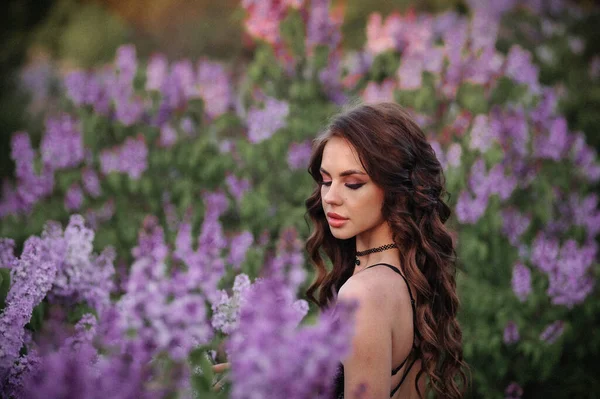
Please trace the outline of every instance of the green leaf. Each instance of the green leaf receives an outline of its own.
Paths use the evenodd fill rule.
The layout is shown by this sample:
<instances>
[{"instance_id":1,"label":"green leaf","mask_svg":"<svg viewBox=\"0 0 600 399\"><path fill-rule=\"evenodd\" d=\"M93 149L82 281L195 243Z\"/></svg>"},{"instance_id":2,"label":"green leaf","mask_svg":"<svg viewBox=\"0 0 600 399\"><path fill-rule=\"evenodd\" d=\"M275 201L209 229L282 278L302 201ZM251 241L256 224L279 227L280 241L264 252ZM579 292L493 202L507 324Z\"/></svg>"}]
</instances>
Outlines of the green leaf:
<instances>
[{"instance_id":1,"label":"green leaf","mask_svg":"<svg viewBox=\"0 0 600 399\"><path fill-rule=\"evenodd\" d=\"M10 288L10 269L4 268L0 268L0 309L4 309L6 297Z\"/></svg>"},{"instance_id":2,"label":"green leaf","mask_svg":"<svg viewBox=\"0 0 600 399\"><path fill-rule=\"evenodd\" d=\"M474 114L488 113L488 102L485 93L485 88L480 85L467 82L463 82L459 87L457 94L457 101L460 106L468 110Z\"/></svg>"}]
</instances>

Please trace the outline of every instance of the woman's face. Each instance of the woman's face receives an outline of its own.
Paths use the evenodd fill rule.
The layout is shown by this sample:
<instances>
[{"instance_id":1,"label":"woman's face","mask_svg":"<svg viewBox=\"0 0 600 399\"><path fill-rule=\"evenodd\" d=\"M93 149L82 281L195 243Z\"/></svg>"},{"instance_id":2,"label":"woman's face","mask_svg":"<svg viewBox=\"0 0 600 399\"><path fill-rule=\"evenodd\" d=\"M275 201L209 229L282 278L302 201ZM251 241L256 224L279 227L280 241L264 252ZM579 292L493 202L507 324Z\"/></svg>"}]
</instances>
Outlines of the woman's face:
<instances>
[{"instance_id":1,"label":"woman's face","mask_svg":"<svg viewBox=\"0 0 600 399\"><path fill-rule=\"evenodd\" d=\"M384 223L381 211L384 199L384 191L374 184L362 166L357 153L353 146L345 139L338 137L331 137L325 145L320 169L323 182L321 188L322 205L333 236L339 239L347 239L375 229Z\"/></svg>"}]
</instances>

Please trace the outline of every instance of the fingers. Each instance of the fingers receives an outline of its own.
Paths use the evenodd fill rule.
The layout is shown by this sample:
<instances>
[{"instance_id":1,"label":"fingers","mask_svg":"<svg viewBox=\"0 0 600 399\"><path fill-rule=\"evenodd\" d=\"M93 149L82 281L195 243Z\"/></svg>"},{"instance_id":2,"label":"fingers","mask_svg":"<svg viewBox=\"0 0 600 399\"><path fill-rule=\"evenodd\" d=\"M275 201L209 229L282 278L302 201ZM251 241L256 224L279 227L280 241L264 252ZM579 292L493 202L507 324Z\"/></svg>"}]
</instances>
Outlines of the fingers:
<instances>
[{"instance_id":1,"label":"fingers","mask_svg":"<svg viewBox=\"0 0 600 399\"><path fill-rule=\"evenodd\" d=\"M217 392L223 389L226 381L226 378L223 378L220 380L212 386L212 390L213 392Z\"/></svg>"},{"instance_id":2,"label":"fingers","mask_svg":"<svg viewBox=\"0 0 600 399\"><path fill-rule=\"evenodd\" d=\"M213 372L217 373L221 373L229 369L230 367L230 363L228 362L224 363L222 363L216 364L212 366L213 370Z\"/></svg>"}]
</instances>

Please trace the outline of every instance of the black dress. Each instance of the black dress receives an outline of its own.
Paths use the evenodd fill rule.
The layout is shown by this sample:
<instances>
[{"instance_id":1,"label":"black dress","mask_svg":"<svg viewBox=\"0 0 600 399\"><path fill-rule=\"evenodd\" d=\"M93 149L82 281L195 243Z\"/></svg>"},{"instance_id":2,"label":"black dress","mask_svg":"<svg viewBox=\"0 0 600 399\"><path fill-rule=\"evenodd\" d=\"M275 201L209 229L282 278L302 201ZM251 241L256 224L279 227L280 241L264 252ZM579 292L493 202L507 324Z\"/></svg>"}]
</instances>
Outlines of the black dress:
<instances>
[{"instance_id":1,"label":"black dress","mask_svg":"<svg viewBox=\"0 0 600 399\"><path fill-rule=\"evenodd\" d=\"M396 375L409 358L414 355L409 367L405 371L398 385L390 392L390 398L394 395L404 381L412 367L418 358L417 353L418 347L415 338L417 333L416 320L416 311L415 302L408 282L403 274L394 266L384 263L380 263L367 267L365 270L371 267L381 265L386 266L398 273L405 281L407 285L411 301L411 305L413 309L413 346L409 354L399 366L392 370L391 375ZM344 399L344 373L343 364L339 363L337 373L334 382L334 399Z\"/></svg>"}]
</instances>

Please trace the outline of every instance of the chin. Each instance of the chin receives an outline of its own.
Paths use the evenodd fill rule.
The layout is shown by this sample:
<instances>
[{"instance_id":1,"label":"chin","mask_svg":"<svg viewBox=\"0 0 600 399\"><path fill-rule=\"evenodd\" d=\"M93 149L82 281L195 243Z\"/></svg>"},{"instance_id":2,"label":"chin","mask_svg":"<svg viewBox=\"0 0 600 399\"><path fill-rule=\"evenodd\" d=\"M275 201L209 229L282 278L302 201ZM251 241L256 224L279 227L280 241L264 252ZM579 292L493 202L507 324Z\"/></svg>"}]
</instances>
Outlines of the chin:
<instances>
[{"instance_id":1,"label":"chin","mask_svg":"<svg viewBox=\"0 0 600 399\"><path fill-rule=\"evenodd\" d=\"M336 239L345 240L353 237L356 235L351 232L347 232L340 229L332 229L330 228L331 233Z\"/></svg>"}]
</instances>

